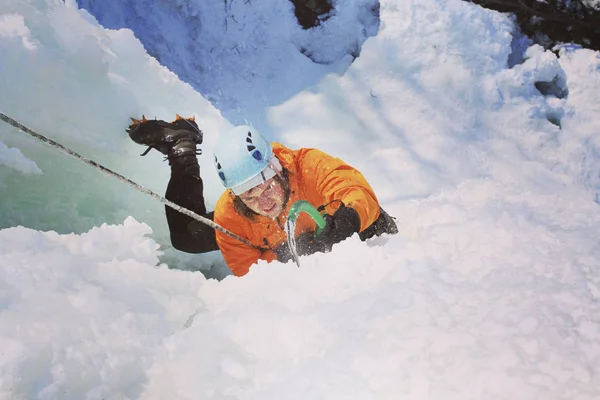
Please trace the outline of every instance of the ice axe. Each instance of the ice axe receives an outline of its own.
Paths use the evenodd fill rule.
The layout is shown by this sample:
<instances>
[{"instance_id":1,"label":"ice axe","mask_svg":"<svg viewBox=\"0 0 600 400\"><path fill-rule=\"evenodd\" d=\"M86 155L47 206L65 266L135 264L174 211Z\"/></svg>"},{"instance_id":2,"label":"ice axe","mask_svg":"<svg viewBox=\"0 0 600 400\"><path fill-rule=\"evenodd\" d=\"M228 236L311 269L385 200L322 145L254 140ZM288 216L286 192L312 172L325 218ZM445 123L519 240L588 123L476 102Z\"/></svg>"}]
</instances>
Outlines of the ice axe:
<instances>
[{"instance_id":1,"label":"ice axe","mask_svg":"<svg viewBox=\"0 0 600 400\"><path fill-rule=\"evenodd\" d=\"M308 214L315 222L317 226L315 232L315 236L319 236L326 226L326 221L318 210L311 204L307 201L303 200L298 200L290 208L286 224L286 230L288 245L292 258L298 267L300 267L299 257L297 253L295 237L295 229L298 216L302 213Z\"/></svg>"}]
</instances>

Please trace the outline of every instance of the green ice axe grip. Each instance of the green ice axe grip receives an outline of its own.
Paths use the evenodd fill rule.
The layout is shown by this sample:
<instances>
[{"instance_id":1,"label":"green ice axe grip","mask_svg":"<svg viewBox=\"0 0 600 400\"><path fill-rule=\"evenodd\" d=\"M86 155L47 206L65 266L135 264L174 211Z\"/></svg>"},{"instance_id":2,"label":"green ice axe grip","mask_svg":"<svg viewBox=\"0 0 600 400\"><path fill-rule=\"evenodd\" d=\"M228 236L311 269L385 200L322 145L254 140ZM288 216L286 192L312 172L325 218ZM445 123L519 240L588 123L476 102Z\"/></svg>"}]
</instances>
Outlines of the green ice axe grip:
<instances>
[{"instance_id":1,"label":"green ice axe grip","mask_svg":"<svg viewBox=\"0 0 600 400\"><path fill-rule=\"evenodd\" d=\"M324 218L314 206L308 202L304 200L299 200L294 203L290 209L288 216L288 220L295 224L298 215L302 212L307 213L315 222L317 226L315 233L318 236L326 226L326 222Z\"/></svg>"}]
</instances>

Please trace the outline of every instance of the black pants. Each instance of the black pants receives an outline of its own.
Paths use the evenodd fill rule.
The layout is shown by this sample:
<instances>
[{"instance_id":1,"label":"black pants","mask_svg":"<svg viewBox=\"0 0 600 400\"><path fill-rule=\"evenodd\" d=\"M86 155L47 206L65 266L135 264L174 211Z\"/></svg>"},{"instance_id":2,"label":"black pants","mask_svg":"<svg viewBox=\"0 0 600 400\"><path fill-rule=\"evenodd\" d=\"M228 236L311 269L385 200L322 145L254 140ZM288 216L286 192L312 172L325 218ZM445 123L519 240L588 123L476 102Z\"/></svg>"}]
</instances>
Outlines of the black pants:
<instances>
[{"instance_id":1,"label":"black pants","mask_svg":"<svg viewBox=\"0 0 600 400\"><path fill-rule=\"evenodd\" d=\"M214 221L214 212L207 213L203 193L203 182L200 176L196 156L186 156L175 160L171 165L171 177L167 189L165 197L174 203L209 219ZM165 207L172 245L178 250L190 253L202 253L219 250L216 241L216 233L214 229L170 207ZM397 234L398 230L394 219L382 209L379 218L365 230L359 233L359 237L363 241L374 236L378 236L384 233Z\"/></svg>"},{"instance_id":2,"label":"black pants","mask_svg":"<svg viewBox=\"0 0 600 400\"><path fill-rule=\"evenodd\" d=\"M186 156L175 160L171 165L171 177L167 189L165 197L174 203L209 219L213 220L214 212L207 213L203 193L203 182L200 176L198 163L195 156ZM215 229L171 208L166 205L165 209L172 245L178 250L190 253L202 253L219 250L216 242Z\"/></svg>"}]
</instances>

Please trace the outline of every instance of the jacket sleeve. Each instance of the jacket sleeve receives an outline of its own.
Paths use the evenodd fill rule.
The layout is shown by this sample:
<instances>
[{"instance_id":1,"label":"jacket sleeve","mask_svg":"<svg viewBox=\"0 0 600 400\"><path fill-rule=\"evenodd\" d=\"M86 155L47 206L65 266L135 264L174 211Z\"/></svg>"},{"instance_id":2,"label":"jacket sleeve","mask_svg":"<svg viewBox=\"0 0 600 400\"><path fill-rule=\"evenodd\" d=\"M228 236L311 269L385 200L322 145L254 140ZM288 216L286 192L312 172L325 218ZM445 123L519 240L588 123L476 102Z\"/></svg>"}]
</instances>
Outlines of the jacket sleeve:
<instances>
[{"instance_id":1,"label":"jacket sleeve","mask_svg":"<svg viewBox=\"0 0 600 400\"><path fill-rule=\"evenodd\" d=\"M251 265L257 262L261 255L261 251L239 241L223 233L216 231L216 241L226 263L234 275L239 276L245 275L248 272ZM227 221L228 216L215 213L215 223L223 227L236 226Z\"/></svg>"},{"instance_id":2,"label":"jacket sleeve","mask_svg":"<svg viewBox=\"0 0 600 400\"><path fill-rule=\"evenodd\" d=\"M251 266L256 263L259 259L263 259L269 262L277 259L276 254L270 250L264 250L250 246L219 231L216 231L216 241L226 263L235 276L242 276L248 273ZM215 207L214 222L241 237L250 241L243 232L251 232L251 222L233 211L222 205L219 201Z\"/></svg>"},{"instance_id":3,"label":"jacket sleeve","mask_svg":"<svg viewBox=\"0 0 600 400\"><path fill-rule=\"evenodd\" d=\"M357 170L338 158L333 157L317 149L300 149L297 156L298 164L298 170L301 175L301 180L305 183L308 196L313 197L308 199L314 206L325 205L336 200L341 200L345 206L352 208L357 212L360 219L360 231L366 230L380 215L380 206L373 190L362 174ZM337 207L339 203L331 205Z\"/></svg>"}]
</instances>

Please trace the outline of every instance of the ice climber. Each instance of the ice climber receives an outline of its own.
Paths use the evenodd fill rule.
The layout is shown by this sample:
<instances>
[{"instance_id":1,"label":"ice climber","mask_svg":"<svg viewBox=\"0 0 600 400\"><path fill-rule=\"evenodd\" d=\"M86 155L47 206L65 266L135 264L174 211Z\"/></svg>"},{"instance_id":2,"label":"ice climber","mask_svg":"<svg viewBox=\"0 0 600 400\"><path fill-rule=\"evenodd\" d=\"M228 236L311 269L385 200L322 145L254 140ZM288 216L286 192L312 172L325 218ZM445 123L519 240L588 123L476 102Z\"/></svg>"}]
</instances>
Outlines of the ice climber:
<instances>
[{"instance_id":1,"label":"ice climber","mask_svg":"<svg viewBox=\"0 0 600 400\"><path fill-rule=\"evenodd\" d=\"M305 213L298 217L295 231L297 254L302 255L330 251L333 245L357 233L361 240L385 233L394 234L398 231L394 220L380 206L373 190L360 172L341 160L316 149L306 148L292 150L278 143L269 143L251 126L239 126L222 134L214 148L214 162L217 173L226 190L219 199L213 212L207 213L203 193L203 184L197 159L203 135L193 118L187 119L179 117L171 123L160 120L135 120L127 131L134 142L149 146L145 154L152 148L167 156L171 169L171 176L165 195L167 199L213 221L219 225L250 242L252 247L169 207L165 208L172 244L176 249L191 253L201 253L217 250L221 251L225 261L235 276L246 275L252 265L259 260L287 262L291 259L284 226L291 205L298 200L306 200L325 214L326 227L319 235L315 235L315 222Z\"/></svg>"}]
</instances>

